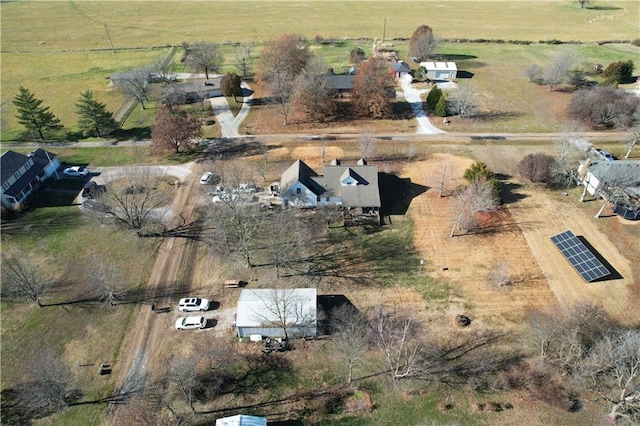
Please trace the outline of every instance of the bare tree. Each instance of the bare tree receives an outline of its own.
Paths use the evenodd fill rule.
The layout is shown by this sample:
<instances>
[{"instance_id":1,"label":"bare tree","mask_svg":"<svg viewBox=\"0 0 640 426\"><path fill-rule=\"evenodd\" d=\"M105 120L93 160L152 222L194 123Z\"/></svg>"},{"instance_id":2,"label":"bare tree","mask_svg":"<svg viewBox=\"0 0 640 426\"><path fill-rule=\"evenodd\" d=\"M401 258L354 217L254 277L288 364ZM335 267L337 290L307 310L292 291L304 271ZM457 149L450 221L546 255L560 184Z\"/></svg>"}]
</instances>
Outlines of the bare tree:
<instances>
[{"instance_id":1,"label":"bare tree","mask_svg":"<svg viewBox=\"0 0 640 426\"><path fill-rule=\"evenodd\" d=\"M472 86L468 84L460 84L456 90L452 92L447 101L450 105L450 109L454 114L458 114L461 118L474 116L478 103L478 94Z\"/></svg>"},{"instance_id":2,"label":"bare tree","mask_svg":"<svg viewBox=\"0 0 640 426\"><path fill-rule=\"evenodd\" d=\"M596 343L577 371L578 380L585 385L587 390L595 391L609 406L608 418L613 422L625 421L631 424L637 424L640 420L640 330L612 330L605 333Z\"/></svg>"},{"instance_id":3,"label":"bare tree","mask_svg":"<svg viewBox=\"0 0 640 426\"><path fill-rule=\"evenodd\" d=\"M208 42L197 42L187 48L186 57L185 61L188 67L192 68L196 72L204 72L207 79L209 79L209 74L210 72L214 73L219 71L221 60L221 55L216 45Z\"/></svg>"},{"instance_id":4,"label":"bare tree","mask_svg":"<svg viewBox=\"0 0 640 426\"><path fill-rule=\"evenodd\" d=\"M220 197L223 202L215 204L211 212L211 219L216 223L215 234L209 242L212 246L221 250L229 255L239 255L244 261L247 267L254 267L253 256L264 227L265 215L258 203L250 203L243 199L243 195L227 192Z\"/></svg>"},{"instance_id":5,"label":"bare tree","mask_svg":"<svg viewBox=\"0 0 640 426\"><path fill-rule=\"evenodd\" d=\"M503 288L512 285L514 281L512 271L511 273L512 267L508 261L501 261L489 272L489 283L495 285L499 288Z\"/></svg>"},{"instance_id":6,"label":"bare tree","mask_svg":"<svg viewBox=\"0 0 640 426\"><path fill-rule=\"evenodd\" d=\"M418 152L418 149L415 143L411 142L407 145L407 159L410 163L411 162Z\"/></svg>"},{"instance_id":7,"label":"bare tree","mask_svg":"<svg viewBox=\"0 0 640 426\"><path fill-rule=\"evenodd\" d=\"M265 314L255 313L256 317L264 321L266 325L270 325L281 328L283 332L285 341L289 339L291 333L297 334L310 335L310 329L316 325L317 318L316 313L306 309L303 301L299 296L295 289L270 289L265 292L262 300Z\"/></svg>"},{"instance_id":8,"label":"bare tree","mask_svg":"<svg viewBox=\"0 0 640 426\"><path fill-rule=\"evenodd\" d=\"M28 254L5 250L2 254L2 296L5 298L23 298L34 302L37 306L42 307L41 298L46 292L51 284L41 271L32 257Z\"/></svg>"},{"instance_id":9,"label":"bare tree","mask_svg":"<svg viewBox=\"0 0 640 426\"><path fill-rule=\"evenodd\" d=\"M106 304L112 307L124 298L124 286L125 282L123 277L116 265L107 262L103 259L97 257L92 260L92 264L89 270L87 281L95 290L97 296Z\"/></svg>"},{"instance_id":10,"label":"bare tree","mask_svg":"<svg viewBox=\"0 0 640 426\"><path fill-rule=\"evenodd\" d=\"M154 178L146 174L142 174L131 171L132 178L126 181L121 179L114 181L107 185L107 189L95 202L88 204L88 210L102 222L111 220L123 226L136 232L139 237L154 235L161 236L166 229L166 218L171 200L154 188Z\"/></svg>"},{"instance_id":11,"label":"bare tree","mask_svg":"<svg viewBox=\"0 0 640 426\"><path fill-rule=\"evenodd\" d=\"M450 236L453 237L456 230L473 231L477 229L480 224L477 220L477 213L494 210L499 203L494 188L489 179L476 179L470 183L467 187L458 191L454 198L453 207L455 218Z\"/></svg>"},{"instance_id":12,"label":"bare tree","mask_svg":"<svg viewBox=\"0 0 640 426\"><path fill-rule=\"evenodd\" d=\"M120 89L128 98L140 103L143 109L146 109L145 102L149 100L151 89L149 82L149 77L152 71L150 67L138 67L140 68L135 68L122 74L117 84Z\"/></svg>"},{"instance_id":13,"label":"bare tree","mask_svg":"<svg viewBox=\"0 0 640 426\"><path fill-rule=\"evenodd\" d=\"M581 8L582 9L586 6L592 1L590 0L577 0L577 1Z\"/></svg>"},{"instance_id":14,"label":"bare tree","mask_svg":"<svg viewBox=\"0 0 640 426\"><path fill-rule=\"evenodd\" d=\"M312 57L305 67L305 71L297 76L293 90L292 102L303 117L311 121L326 121L331 119L335 114L336 110L336 106L334 101L335 91L330 85L329 77L327 73L328 65L324 59L316 57Z\"/></svg>"},{"instance_id":15,"label":"bare tree","mask_svg":"<svg viewBox=\"0 0 640 426\"><path fill-rule=\"evenodd\" d=\"M449 180L450 182L451 165L450 161L446 161L441 164L438 170L438 176L436 184L438 188L439 197L442 198L447 187ZM431 174L428 174L425 177L426 180L430 180Z\"/></svg>"},{"instance_id":16,"label":"bare tree","mask_svg":"<svg viewBox=\"0 0 640 426\"><path fill-rule=\"evenodd\" d=\"M549 86L549 91L552 91L554 87L566 81L568 76L569 72L576 62L577 59L574 50L565 50L560 52L559 52L553 57L551 62L545 72L543 77L545 84Z\"/></svg>"},{"instance_id":17,"label":"bare tree","mask_svg":"<svg viewBox=\"0 0 640 426\"><path fill-rule=\"evenodd\" d=\"M388 372L393 383L397 384L398 380L411 377L420 371L420 358L423 348L421 343L417 338L420 328L419 323L410 317L403 316L399 314L387 312L383 307L378 307L375 312L371 321L372 338L385 360Z\"/></svg>"},{"instance_id":18,"label":"bare tree","mask_svg":"<svg viewBox=\"0 0 640 426\"><path fill-rule=\"evenodd\" d=\"M71 371L61 358L50 349L44 348L27 370L30 381L27 390L30 394L25 396L28 400L28 407L35 413L48 413L57 412L71 405L74 399L74 392L71 384L72 376Z\"/></svg>"},{"instance_id":19,"label":"bare tree","mask_svg":"<svg viewBox=\"0 0 640 426\"><path fill-rule=\"evenodd\" d=\"M616 128L626 131L629 136L629 140L625 141L627 145L627 151L624 158L628 159L633 149L637 144L640 139L640 99L637 97L628 97L627 100L628 107L625 114L622 114L614 119L614 123Z\"/></svg>"},{"instance_id":20,"label":"bare tree","mask_svg":"<svg viewBox=\"0 0 640 426\"><path fill-rule=\"evenodd\" d=\"M253 49L252 45L248 43L244 43L239 46L236 50L234 56L234 66L238 69L242 76L244 80L247 80L252 68L252 64L253 60L251 54Z\"/></svg>"},{"instance_id":21,"label":"bare tree","mask_svg":"<svg viewBox=\"0 0 640 426\"><path fill-rule=\"evenodd\" d=\"M272 231L269 237L266 250L271 263L275 266L276 278L280 278L283 270L291 267L292 263L300 260L300 255L298 249L300 228L301 221L295 217L295 211L290 209L284 209L270 216L269 227Z\"/></svg>"},{"instance_id":22,"label":"bare tree","mask_svg":"<svg viewBox=\"0 0 640 426\"><path fill-rule=\"evenodd\" d=\"M354 370L358 365L359 361L366 352L368 347L368 342L367 335L368 325L365 317L351 304L345 304L335 309L331 313L331 339L338 353L345 363L347 368L347 385L352 384Z\"/></svg>"},{"instance_id":23,"label":"bare tree","mask_svg":"<svg viewBox=\"0 0 640 426\"><path fill-rule=\"evenodd\" d=\"M365 127L362 132L358 140L358 145L362 159L368 160L372 158L375 152L376 148L376 144L374 139L373 130L369 127Z\"/></svg>"},{"instance_id":24,"label":"bare tree","mask_svg":"<svg viewBox=\"0 0 640 426\"><path fill-rule=\"evenodd\" d=\"M181 358L173 359L169 367L169 371L167 377L170 387L172 388L182 396L192 412L195 412L194 404L195 400L195 393L201 386L198 376L197 365L197 357L189 357L187 358Z\"/></svg>"},{"instance_id":25,"label":"bare tree","mask_svg":"<svg viewBox=\"0 0 640 426\"><path fill-rule=\"evenodd\" d=\"M534 63L529 66L525 71L526 76L528 77L530 82L534 82L539 83L543 81L543 77L544 69L540 66L539 65Z\"/></svg>"}]
</instances>

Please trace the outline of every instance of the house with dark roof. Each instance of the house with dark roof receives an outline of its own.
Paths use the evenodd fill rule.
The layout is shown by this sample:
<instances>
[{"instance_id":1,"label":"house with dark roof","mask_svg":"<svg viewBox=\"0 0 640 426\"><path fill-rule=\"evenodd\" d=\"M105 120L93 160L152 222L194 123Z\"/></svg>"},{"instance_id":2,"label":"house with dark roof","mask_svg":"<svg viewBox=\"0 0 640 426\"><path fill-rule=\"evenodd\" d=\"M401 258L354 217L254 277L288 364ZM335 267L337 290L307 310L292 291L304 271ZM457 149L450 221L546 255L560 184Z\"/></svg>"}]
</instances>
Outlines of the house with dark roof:
<instances>
[{"instance_id":1,"label":"house with dark roof","mask_svg":"<svg viewBox=\"0 0 640 426\"><path fill-rule=\"evenodd\" d=\"M401 60L394 62L391 65L391 69L392 75L396 78L401 78L405 76L411 72L409 65L405 62Z\"/></svg>"},{"instance_id":2,"label":"house with dark roof","mask_svg":"<svg viewBox=\"0 0 640 426\"><path fill-rule=\"evenodd\" d=\"M27 197L45 180L54 174L60 166L60 161L56 154L38 148L37 150L28 155L21 154L10 150L2 154L0 167L2 184L1 195L1 202L4 207L11 210L17 210Z\"/></svg>"},{"instance_id":3,"label":"house with dark roof","mask_svg":"<svg viewBox=\"0 0 640 426\"><path fill-rule=\"evenodd\" d=\"M324 175L320 175L312 169L301 160L297 160L293 165L282 174L280 184L281 196L284 207L290 206L314 208L330 206L343 208L352 215L360 215L377 216L381 205L379 190L377 166L367 165L365 160L359 160L356 165L342 165L337 159L324 167Z\"/></svg>"},{"instance_id":4,"label":"house with dark roof","mask_svg":"<svg viewBox=\"0 0 640 426\"><path fill-rule=\"evenodd\" d=\"M194 103L203 101L205 99L222 96L222 91L221 87L222 77L216 77L206 80L190 81L171 84L162 87L161 92L161 97L164 102L173 105Z\"/></svg>"},{"instance_id":5,"label":"house with dark roof","mask_svg":"<svg viewBox=\"0 0 640 426\"><path fill-rule=\"evenodd\" d=\"M578 171L578 182L584 186L581 201L585 199L587 193L597 199L601 198L605 201L596 217L600 216L607 205L612 204L615 213L625 218L636 219L640 218L640 161L634 160L594 161L586 160L580 164Z\"/></svg>"}]
</instances>

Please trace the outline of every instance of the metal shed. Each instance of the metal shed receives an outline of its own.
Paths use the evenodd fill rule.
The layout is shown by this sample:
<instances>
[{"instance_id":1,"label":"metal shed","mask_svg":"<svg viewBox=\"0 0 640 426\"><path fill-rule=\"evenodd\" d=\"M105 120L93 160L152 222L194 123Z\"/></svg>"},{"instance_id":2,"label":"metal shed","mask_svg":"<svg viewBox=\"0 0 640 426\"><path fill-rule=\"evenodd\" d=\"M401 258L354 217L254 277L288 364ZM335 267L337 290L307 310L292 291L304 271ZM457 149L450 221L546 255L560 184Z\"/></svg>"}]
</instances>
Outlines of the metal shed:
<instances>
[{"instance_id":1,"label":"metal shed","mask_svg":"<svg viewBox=\"0 0 640 426\"><path fill-rule=\"evenodd\" d=\"M243 289L239 297L236 320L236 329L238 337L248 337L252 335L260 335L264 337L283 338L285 334L289 337L315 337L317 333L317 290L313 288L298 288L296 289Z\"/></svg>"},{"instance_id":2,"label":"metal shed","mask_svg":"<svg viewBox=\"0 0 640 426\"><path fill-rule=\"evenodd\" d=\"M432 80L452 80L456 78L457 74L457 66L455 62L421 62L420 65L425 68L427 72L426 77Z\"/></svg>"}]
</instances>

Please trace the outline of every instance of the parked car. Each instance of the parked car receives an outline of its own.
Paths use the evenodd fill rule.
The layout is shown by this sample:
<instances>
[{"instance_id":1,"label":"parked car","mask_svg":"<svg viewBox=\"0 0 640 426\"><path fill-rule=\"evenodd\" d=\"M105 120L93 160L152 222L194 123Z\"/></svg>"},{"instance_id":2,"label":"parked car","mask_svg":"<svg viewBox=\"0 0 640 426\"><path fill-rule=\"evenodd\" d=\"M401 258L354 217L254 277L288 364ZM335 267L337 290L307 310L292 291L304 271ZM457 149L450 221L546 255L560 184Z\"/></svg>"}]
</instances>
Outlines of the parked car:
<instances>
[{"instance_id":1,"label":"parked car","mask_svg":"<svg viewBox=\"0 0 640 426\"><path fill-rule=\"evenodd\" d=\"M86 176L89 174L89 170L87 168L80 166L73 166L63 170L64 175L73 177Z\"/></svg>"},{"instance_id":2,"label":"parked car","mask_svg":"<svg viewBox=\"0 0 640 426\"><path fill-rule=\"evenodd\" d=\"M193 316L189 317L179 318L174 325L177 330L181 330L200 329L205 328L207 321L205 317L199 316Z\"/></svg>"},{"instance_id":3,"label":"parked car","mask_svg":"<svg viewBox=\"0 0 640 426\"><path fill-rule=\"evenodd\" d=\"M210 306L210 302L208 299L204 299L195 297L191 297L189 298L184 298L180 299L179 304L179 310L184 312L201 311L207 311Z\"/></svg>"},{"instance_id":4,"label":"parked car","mask_svg":"<svg viewBox=\"0 0 640 426\"><path fill-rule=\"evenodd\" d=\"M209 184L212 182L214 175L212 172L207 172L203 174L200 180L200 184Z\"/></svg>"},{"instance_id":5,"label":"parked car","mask_svg":"<svg viewBox=\"0 0 640 426\"><path fill-rule=\"evenodd\" d=\"M600 156L600 157L606 161L613 161L615 160L611 153L603 149L596 149L596 150Z\"/></svg>"}]
</instances>

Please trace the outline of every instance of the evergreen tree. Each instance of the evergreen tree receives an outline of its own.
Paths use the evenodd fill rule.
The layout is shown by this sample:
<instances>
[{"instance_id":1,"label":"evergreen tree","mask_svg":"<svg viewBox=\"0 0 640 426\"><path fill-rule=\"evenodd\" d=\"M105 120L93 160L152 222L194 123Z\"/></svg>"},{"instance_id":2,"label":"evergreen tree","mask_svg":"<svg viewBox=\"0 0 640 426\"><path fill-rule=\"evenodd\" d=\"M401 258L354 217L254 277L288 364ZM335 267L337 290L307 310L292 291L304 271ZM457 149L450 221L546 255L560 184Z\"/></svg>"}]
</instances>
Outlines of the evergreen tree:
<instances>
[{"instance_id":1,"label":"evergreen tree","mask_svg":"<svg viewBox=\"0 0 640 426\"><path fill-rule=\"evenodd\" d=\"M435 115L441 117L446 117L447 115L446 95L442 94L439 99L437 103L434 111Z\"/></svg>"},{"instance_id":2,"label":"evergreen tree","mask_svg":"<svg viewBox=\"0 0 640 426\"><path fill-rule=\"evenodd\" d=\"M76 112L80 117L78 123L79 128L86 137L93 132L98 137L102 137L107 135L117 128L117 124L113 118L113 114L106 109L106 105L94 99L92 91L85 91L80 94L80 97L76 103Z\"/></svg>"},{"instance_id":3,"label":"evergreen tree","mask_svg":"<svg viewBox=\"0 0 640 426\"><path fill-rule=\"evenodd\" d=\"M435 110L435 109L438 104L438 103L442 97L442 90L436 86L434 86L429 92L426 99L427 108L430 110Z\"/></svg>"},{"instance_id":4,"label":"evergreen tree","mask_svg":"<svg viewBox=\"0 0 640 426\"><path fill-rule=\"evenodd\" d=\"M53 113L49 111L49 107L40 106L43 101L37 98L27 89L21 86L19 89L19 94L13 99L13 103L17 108L17 114L16 116L21 124L31 131L36 131L41 139L45 139L44 134L50 130L58 130L62 128L60 121Z\"/></svg>"}]
</instances>

